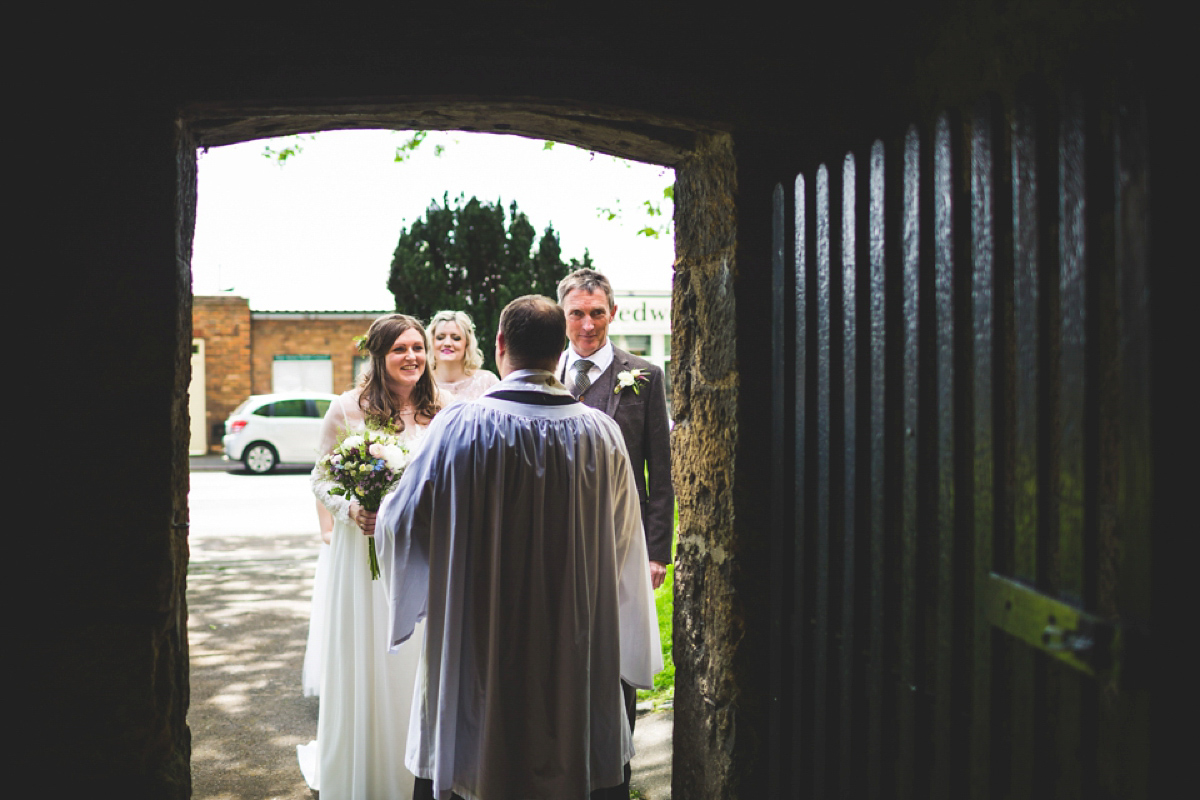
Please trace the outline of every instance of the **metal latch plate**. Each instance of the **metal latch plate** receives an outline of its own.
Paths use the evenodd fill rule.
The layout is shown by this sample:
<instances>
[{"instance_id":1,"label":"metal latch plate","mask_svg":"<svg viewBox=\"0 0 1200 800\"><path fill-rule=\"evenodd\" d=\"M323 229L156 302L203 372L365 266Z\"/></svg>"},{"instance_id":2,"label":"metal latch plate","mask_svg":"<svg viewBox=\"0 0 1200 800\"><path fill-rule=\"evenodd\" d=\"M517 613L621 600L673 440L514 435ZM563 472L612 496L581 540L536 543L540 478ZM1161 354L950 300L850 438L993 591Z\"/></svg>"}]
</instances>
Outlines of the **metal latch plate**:
<instances>
[{"instance_id":1,"label":"metal latch plate","mask_svg":"<svg viewBox=\"0 0 1200 800\"><path fill-rule=\"evenodd\" d=\"M1087 613L1009 578L991 572L982 591L986 617L992 625L1041 650L1062 662L1091 675L1111 667L1117 629L1111 622Z\"/></svg>"}]
</instances>

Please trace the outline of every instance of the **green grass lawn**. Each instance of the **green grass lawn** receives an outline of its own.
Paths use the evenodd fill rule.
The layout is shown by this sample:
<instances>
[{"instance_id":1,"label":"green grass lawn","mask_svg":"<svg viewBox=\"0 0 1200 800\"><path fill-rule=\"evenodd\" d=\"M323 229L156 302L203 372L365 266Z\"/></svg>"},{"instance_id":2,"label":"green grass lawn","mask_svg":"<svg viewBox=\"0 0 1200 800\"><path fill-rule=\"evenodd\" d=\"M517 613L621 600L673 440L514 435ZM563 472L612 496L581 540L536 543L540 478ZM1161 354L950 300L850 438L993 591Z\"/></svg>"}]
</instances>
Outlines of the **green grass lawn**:
<instances>
[{"instance_id":1,"label":"green grass lawn","mask_svg":"<svg viewBox=\"0 0 1200 800\"><path fill-rule=\"evenodd\" d=\"M654 703L655 709L673 702L675 669L672 651L673 611L673 578L674 568L673 563L667 565L666 577L661 587L655 591L655 599L660 636L663 650L664 668L654 679L654 689L638 691L638 701L650 700ZM677 531L678 525L678 508L676 504L674 526ZM674 551L674 541L671 550Z\"/></svg>"},{"instance_id":2,"label":"green grass lawn","mask_svg":"<svg viewBox=\"0 0 1200 800\"><path fill-rule=\"evenodd\" d=\"M673 584L673 565L668 565L666 577L663 584L655 593L655 599L664 659L664 668L654 679L654 689L638 691L638 701L651 700L656 709L664 704L673 701L675 669L672 654Z\"/></svg>"}]
</instances>

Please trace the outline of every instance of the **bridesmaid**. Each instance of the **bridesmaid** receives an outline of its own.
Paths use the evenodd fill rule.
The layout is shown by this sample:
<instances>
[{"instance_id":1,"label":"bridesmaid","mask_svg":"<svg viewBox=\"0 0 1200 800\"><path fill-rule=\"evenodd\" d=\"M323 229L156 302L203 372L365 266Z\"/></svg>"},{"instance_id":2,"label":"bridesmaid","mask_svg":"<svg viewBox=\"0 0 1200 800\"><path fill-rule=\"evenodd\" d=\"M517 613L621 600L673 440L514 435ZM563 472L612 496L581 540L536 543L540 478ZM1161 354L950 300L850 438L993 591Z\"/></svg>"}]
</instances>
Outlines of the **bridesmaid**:
<instances>
[{"instance_id":1,"label":"bridesmaid","mask_svg":"<svg viewBox=\"0 0 1200 800\"><path fill-rule=\"evenodd\" d=\"M433 352L433 376L440 389L452 395L459 401L470 401L478 398L500 380L494 373L480 368L483 362L483 354L478 343L473 322L468 314L460 311L443 310L437 313L429 323Z\"/></svg>"}]
</instances>

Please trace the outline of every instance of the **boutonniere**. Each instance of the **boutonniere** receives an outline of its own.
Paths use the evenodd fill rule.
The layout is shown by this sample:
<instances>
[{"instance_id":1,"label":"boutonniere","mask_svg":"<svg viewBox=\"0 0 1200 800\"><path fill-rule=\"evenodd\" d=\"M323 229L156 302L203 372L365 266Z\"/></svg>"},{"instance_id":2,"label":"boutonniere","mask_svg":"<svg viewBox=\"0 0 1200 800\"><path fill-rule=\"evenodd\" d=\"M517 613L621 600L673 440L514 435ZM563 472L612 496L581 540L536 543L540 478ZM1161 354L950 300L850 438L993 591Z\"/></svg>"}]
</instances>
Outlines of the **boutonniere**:
<instances>
[{"instance_id":1,"label":"boutonniere","mask_svg":"<svg viewBox=\"0 0 1200 800\"><path fill-rule=\"evenodd\" d=\"M615 395L625 388L631 388L635 394L639 394L641 386L649 382L647 371L640 369L634 369L621 372L616 376L617 384L614 390Z\"/></svg>"}]
</instances>

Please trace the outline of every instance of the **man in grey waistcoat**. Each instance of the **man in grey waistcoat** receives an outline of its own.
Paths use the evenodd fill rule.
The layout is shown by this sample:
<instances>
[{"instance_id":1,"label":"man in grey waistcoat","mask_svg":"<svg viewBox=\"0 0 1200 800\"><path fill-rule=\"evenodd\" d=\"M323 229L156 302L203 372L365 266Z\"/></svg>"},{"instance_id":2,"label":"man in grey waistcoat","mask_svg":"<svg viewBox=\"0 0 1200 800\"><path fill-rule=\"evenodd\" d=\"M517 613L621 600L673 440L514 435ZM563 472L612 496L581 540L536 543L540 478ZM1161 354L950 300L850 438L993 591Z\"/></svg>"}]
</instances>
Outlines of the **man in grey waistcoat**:
<instances>
[{"instance_id":1,"label":"man in grey waistcoat","mask_svg":"<svg viewBox=\"0 0 1200 800\"><path fill-rule=\"evenodd\" d=\"M626 443L637 485L646 540L652 585L656 590L665 580L666 564L670 562L673 529L674 497L671 475L670 432L665 393L665 377L661 368L614 346L608 339L608 328L617 310L610 281L601 273L584 268L567 275L558 285L558 300L566 315L569 345L560 358L557 376L573 395L587 405L604 412L618 423ZM622 682L631 731L636 719L636 690Z\"/></svg>"}]
</instances>

